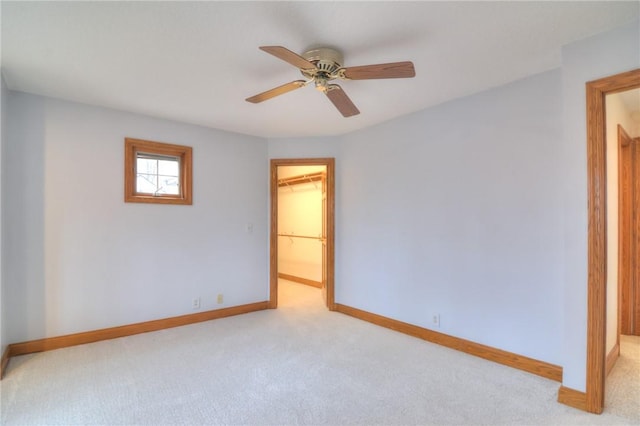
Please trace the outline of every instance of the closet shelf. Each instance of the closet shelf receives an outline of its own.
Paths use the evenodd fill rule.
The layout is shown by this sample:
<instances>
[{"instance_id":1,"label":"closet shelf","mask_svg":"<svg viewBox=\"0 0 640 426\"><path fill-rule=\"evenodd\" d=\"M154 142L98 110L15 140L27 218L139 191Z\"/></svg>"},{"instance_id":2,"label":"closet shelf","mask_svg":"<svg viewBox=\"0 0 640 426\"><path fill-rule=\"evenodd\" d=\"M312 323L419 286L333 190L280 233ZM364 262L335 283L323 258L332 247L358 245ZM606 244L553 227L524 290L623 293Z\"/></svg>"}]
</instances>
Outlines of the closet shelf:
<instances>
[{"instance_id":1,"label":"closet shelf","mask_svg":"<svg viewBox=\"0 0 640 426\"><path fill-rule=\"evenodd\" d=\"M326 172L315 172L317 173L303 174L305 175L294 176L286 178L278 179L278 187L289 186L299 184L321 181L326 178Z\"/></svg>"}]
</instances>

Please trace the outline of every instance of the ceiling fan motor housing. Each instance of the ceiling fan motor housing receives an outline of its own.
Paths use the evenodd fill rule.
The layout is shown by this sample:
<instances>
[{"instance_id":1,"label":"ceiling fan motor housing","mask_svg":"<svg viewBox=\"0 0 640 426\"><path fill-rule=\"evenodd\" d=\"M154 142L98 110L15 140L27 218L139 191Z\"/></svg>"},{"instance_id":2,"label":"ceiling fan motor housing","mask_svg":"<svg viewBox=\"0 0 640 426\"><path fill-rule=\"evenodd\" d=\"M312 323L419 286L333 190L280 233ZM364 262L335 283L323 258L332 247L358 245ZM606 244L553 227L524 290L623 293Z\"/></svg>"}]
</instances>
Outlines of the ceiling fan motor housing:
<instances>
[{"instance_id":1,"label":"ceiling fan motor housing","mask_svg":"<svg viewBox=\"0 0 640 426\"><path fill-rule=\"evenodd\" d=\"M326 47L322 47L320 48L312 49L302 54L301 56L308 61L314 63L318 71L308 72L301 70L303 75L309 78L313 78L318 72L324 73L328 76L333 74L342 67L343 61L343 57L342 53L334 49Z\"/></svg>"}]
</instances>

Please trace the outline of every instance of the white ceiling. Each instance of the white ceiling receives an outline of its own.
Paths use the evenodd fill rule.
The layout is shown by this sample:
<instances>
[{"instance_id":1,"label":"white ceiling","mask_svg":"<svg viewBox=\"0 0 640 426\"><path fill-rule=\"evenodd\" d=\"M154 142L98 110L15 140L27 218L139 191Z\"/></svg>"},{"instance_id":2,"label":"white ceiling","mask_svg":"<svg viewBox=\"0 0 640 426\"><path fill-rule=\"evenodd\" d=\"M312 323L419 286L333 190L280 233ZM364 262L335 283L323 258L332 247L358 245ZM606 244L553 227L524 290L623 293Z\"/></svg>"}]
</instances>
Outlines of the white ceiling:
<instances>
[{"instance_id":1,"label":"white ceiling","mask_svg":"<svg viewBox=\"0 0 640 426\"><path fill-rule=\"evenodd\" d=\"M321 136L345 133L560 66L560 46L638 19L640 2L235 2L2 2L2 71L9 89L23 91L263 137ZM258 104L246 103L244 98L302 77L295 67L257 49L262 45L282 45L298 53L320 45L339 47L344 54L346 66L413 60L417 75L412 79L349 81L340 83L362 114L344 119L326 98L310 86Z\"/></svg>"}]
</instances>

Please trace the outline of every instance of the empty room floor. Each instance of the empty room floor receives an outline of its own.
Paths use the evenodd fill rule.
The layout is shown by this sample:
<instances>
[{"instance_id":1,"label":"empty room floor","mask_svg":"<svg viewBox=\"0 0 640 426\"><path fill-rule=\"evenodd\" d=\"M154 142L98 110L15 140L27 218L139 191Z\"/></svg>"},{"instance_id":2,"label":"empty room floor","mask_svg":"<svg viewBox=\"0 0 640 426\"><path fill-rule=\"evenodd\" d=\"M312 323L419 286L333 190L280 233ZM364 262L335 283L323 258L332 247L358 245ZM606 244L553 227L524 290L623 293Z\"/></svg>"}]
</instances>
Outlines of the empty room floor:
<instances>
[{"instance_id":1,"label":"empty room floor","mask_svg":"<svg viewBox=\"0 0 640 426\"><path fill-rule=\"evenodd\" d=\"M639 424L640 416L637 407L621 410L612 405L601 415L587 414L556 402L559 383L481 359L326 310L318 289L280 280L279 308L107 341L18 357L11 360L5 379L1 383L1 423L8 425L41 424L244 424L248 425L349 424ZM615 368L606 384L612 396L616 395ZM627 370L616 365L624 376L636 370Z\"/></svg>"}]
</instances>

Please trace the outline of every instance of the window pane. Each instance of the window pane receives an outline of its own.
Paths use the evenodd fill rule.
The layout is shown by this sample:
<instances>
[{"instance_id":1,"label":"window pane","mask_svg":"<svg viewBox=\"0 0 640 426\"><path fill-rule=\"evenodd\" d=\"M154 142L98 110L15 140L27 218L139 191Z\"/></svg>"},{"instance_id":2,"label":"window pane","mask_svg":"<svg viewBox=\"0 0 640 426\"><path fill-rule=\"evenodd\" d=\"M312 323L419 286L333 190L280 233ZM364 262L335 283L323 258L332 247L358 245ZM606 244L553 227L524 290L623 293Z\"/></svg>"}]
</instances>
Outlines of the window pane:
<instances>
[{"instance_id":1,"label":"window pane","mask_svg":"<svg viewBox=\"0 0 640 426\"><path fill-rule=\"evenodd\" d=\"M179 185L179 181L177 177L173 176L158 176L159 186L157 193L164 194L179 195L180 193Z\"/></svg>"},{"instance_id":2,"label":"window pane","mask_svg":"<svg viewBox=\"0 0 640 426\"><path fill-rule=\"evenodd\" d=\"M137 171L136 192L140 193L157 194L180 195L179 180L179 159L160 156L155 157L150 154L143 154L141 153L137 159Z\"/></svg>"},{"instance_id":3,"label":"window pane","mask_svg":"<svg viewBox=\"0 0 640 426\"><path fill-rule=\"evenodd\" d=\"M157 175L152 174L148 174L138 173L136 181L136 192L141 193L146 193L153 194L157 192Z\"/></svg>"},{"instance_id":4,"label":"window pane","mask_svg":"<svg viewBox=\"0 0 640 426\"><path fill-rule=\"evenodd\" d=\"M179 177L179 162L176 158L176 160L158 160L158 174L163 175Z\"/></svg>"},{"instance_id":5,"label":"window pane","mask_svg":"<svg viewBox=\"0 0 640 426\"><path fill-rule=\"evenodd\" d=\"M136 169L137 173L152 174L158 174L158 161L154 159L142 158L137 158Z\"/></svg>"}]
</instances>

